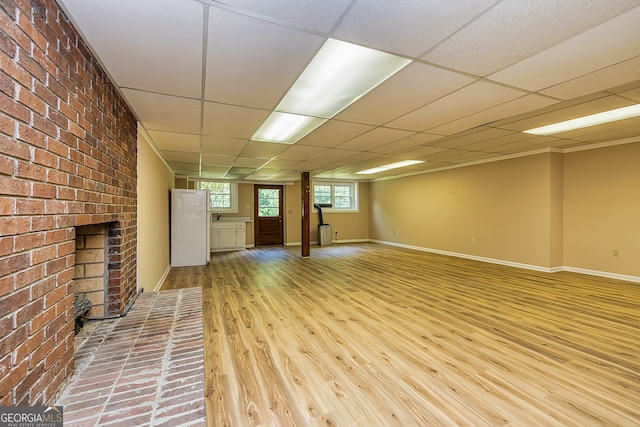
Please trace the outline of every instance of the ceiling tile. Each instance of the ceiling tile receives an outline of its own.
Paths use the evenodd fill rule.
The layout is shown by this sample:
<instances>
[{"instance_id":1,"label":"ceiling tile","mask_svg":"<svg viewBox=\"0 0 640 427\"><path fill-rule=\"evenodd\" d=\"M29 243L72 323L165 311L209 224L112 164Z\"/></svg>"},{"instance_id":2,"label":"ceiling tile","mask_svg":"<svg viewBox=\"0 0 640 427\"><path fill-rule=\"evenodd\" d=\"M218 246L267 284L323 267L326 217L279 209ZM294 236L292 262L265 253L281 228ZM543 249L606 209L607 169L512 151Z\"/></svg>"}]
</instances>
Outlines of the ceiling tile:
<instances>
[{"instance_id":1,"label":"ceiling tile","mask_svg":"<svg viewBox=\"0 0 640 427\"><path fill-rule=\"evenodd\" d=\"M298 142L297 145L306 145L318 147L335 147L341 143L364 133L374 128L373 126L356 123L352 123L335 120L329 120Z\"/></svg>"},{"instance_id":2,"label":"ceiling tile","mask_svg":"<svg viewBox=\"0 0 640 427\"><path fill-rule=\"evenodd\" d=\"M197 2L174 0L111 0L107 1L95 0L64 0L63 5L68 9L84 35L119 86L189 97L199 97L201 92L203 5Z\"/></svg>"},{"instance_id":3,"label":"ceiling tile","mask_svg":"<svg viewBox=\"0 0 640 427\"><path fill-rule=\"evenodd\" d=\"M630 11L557 45L521 61L516 64L490 76L493 80L535 91L550 87L640 55L640 6Z\"/></svg>"},{"instance_id":4,"label":"ceiling tile","mask_svg":"<svg viewBox=\"0 0 640 427\"><path fill-rule=\"evenodd\" d=\"M399 118L387 124L393 127L418 131L426 131L467 116L523 96L525 93L499 85L482 81L478 81Z\"/></svg>"},{"instance_id":5,"label":"ceiling tile","mask_svg":"<svg viewBox=\"0 0 640 427\"><path fill-rule=\"evenodd\" d=\"M439 134L450 135L471 129L481 125L489 124L497 120L536 110L556 103L559 101L550 98L532 94L518 98L454 121L441 126L430 129L430 132Z\"/></svg>"},{"instance_id":6,"label":"ceiling tile","mask_svg":"<svg viewBox=\"0 0 640 427\"><path fill-rule=\"evenodd\" d=\"M315 31L322 32L329 32L351 1L352 0L324 0L320 2L315 1L307 2L275 1L253 0L225 0L224 4L243 11L249 12L253 15L259 18L268 20L271 18Z\"/></svg>"},{"instance_id":7,"label":"ceiling tile","mask_svg":"<svg viewBox=\"0 0 640 427\"><path fill-rule=\"evenodd\" d=\"M218 102L261 108L274 108L317 51L323 42L324 38L217 8L211 8L207 54L206 99Z\"/></svg>"},{"instance_id":8,"label":"ceiling tile","mask_svg":"<svg viewBox=\"0 0 640 427\"><path fill-rule=\"evenodd\" d=\"M640 87L635 87L637 88L627 90L620 92L618 92L618 95L635 101L640 102Z\"/></svg>"},{"instance_id":9,"label":"ceiling tile","mask_svg":"<svg viewBox=\"0 0 640 427\"><path fill-rule=\"evenodd\" d=\"M560 138L557 138L549 136L537 136L520 132L512 132L505 135L472 143L461 147L467 150L476 151L495 152L500 153L504 146L511 144L519 143L522 150L531 150L539 148L541 144L545 146L552 146L557 143ZM526 148L528 143L531 148Z\"/></svg>"},{"instance_id":10,"label":"ceiling tile","mask_svg":"<svg viewBox=\"0 0 640 427\"><path fill-rule=\"evenodd\" d=\"M274 174L272 179L274 179L280 181L300 181L301 179L301 173L297 170L279 170L275 175Z\"/></svg>"},{"instance_id":11,"label":"ceiling tile","mask_svg":"<svg viewBox=\"0 0 640 427\"><path fill-rule=\"evenodd\" d=\"M156 131L149 131L148 133L151 138L158 149L162 150L192 152L200 152L200 135L196 134L187 134L170 132Z\"/></svg>"},{"instance_id":12,"label":"ceiling tile","mask_svg":"<svg viewBox=\"0 0 640 427\"><path fill-rule=\"evenodd\" d=\"M324 167L324 163L320 161L315 161L307 160L299 163L296 167L299 171L314 171L320 169L323 165Z\"/></svg>"},{"instance_id":13,"label":"ceiling tile","mask_svg":"<svg viewBox=\"0 0 640 427\"><path fill-rule=\"evenodd\" d=\"M210 102L205 102L203 133L206 135L249 139L269 115L269 111Z\"/></svg>"},{"instance_id":14,"label":"ceiling tile","mask_svg":"<svg viewBox=\"0 0 640 427\"><path fill-rule=\"evenodd\" d=\"M640 80L640 56L615 64L559 84L540 91L543 94L566 100L627 83Z\"/></svg>"},{"instance_id":15,"label":"ceiling tile","mask_svg":"<svg viewBox=\"0 0 640 427\"><path fill-rule=\"evenodd\" d=\"M376 125L381 125L467 85L476 80L471 77L419 63L412 63L404 68L336 116L337 119Z\"/></svg>"},{"instance_id":16,"label":"ceiling tile","mask_svg":"<svg viewBox=\"0 0 640 427\"><path fill-rule=\"evenodd\" d=\"M314 161L320 161L330 163L345 164L344 162L349 158L360 153L360 151L337 149L328 149L314 156L309 160Z\"/></svg>"},{"instance_id":17,"label":"ceiling tile","mask_svg":"<svg viewBox=\"0 0 640 427\"><path fill-rule=\"evenodd\" d=\"M412 135L416 132L381 127L379 127L337 146L341 149L366 151Z\"/></svg>"},{"instance_id":18,"label":"ceiling tile","mask_svg":"<svg viewBox=\"0 0 640 427\"><path fill-rule=\"evenodd\" d=\"M227 172L223 178L227 179L241 180L255 172L255 168L245 167L231 167Z\"/></svg>"},{"instance_id":19,"label":"ceiling tile","mask_svg":"<svg viewBox=\"0 0 640 427\"><path fill-rule=\"evenodd\" d=\"M381 157L380 153L368 152L361 152L358 154L354 155L349 158L349 162L353 164L360 164L363 162L369 161L371 160L378 159Z\"/></svg>"},{"instance_id":20,"label":"ceiling tile","mask_svg":"<svg viewBox=\"0 0 640 427\"><path fill-rule=\"evenodd\" d=\"M637 4L634 0L599 0L562 0L540 1L504 0L445 41L430 52L423 56L425 60L480 76L484 76L524 59L530 55L537 53L611 18Z\"/></svg>"},{"instance_id":21,"label":"ceiling tile","mask_svg":"<svg viewBox=\"0 0 640 427\"><path fill-rule=\"evenodd\" d=\"M249 141L240 154L241 156L248 157L252 157L264 159L270 159L283 151L287 149L288 145L286 144L271 143L265 142Z\"/></svg>"},{"instance_id":22,"label":"ceiling tile","mask_svg":"<svg viewBox=\"0 0 640 427\"><path fill-rule=\"evenodd\" d=\"M455 135L441 139L431 144L433 146L447 148L457 148L464 147L470 144L494 138L501 137L513 134L515 131L485 127L476 131L462 135L463 136Z\"/></svg>"},{"instance_id":23,"label":"ceiling tile","mask_svg":"<svg viewBox=\"0 0 640 427\"><path fill-rule=\"evenodd\" d=\"M369 0L356 3L335 31L336 36L351 42L386 51L398 52L409 57L417 57L449 36L486 9L497 0L457 0L439 1L405 0L401 4L391 3L387 0Z\"/></svg>"},{"instance_id":24,"label":"ceiling tile","mask_svg":"<svg viewBox=\"0 0 640 427\"><path fill-rule=\"evenodd\" d=\"M202 159L203 168L206 166L221 166L228 167L232 165L236 158L236 156L221 155L211 154L203 154Z\"/></svg>"},{"instance_id":25,"label":"ceiling tile","mask_svg":"<svg viewBox=\"0 0 640 427\"><path fill-rule=\"evenodd\" d=\"M156 130L180 133L200 134L200 107L201 103L197 100L140 91L127 89L122 89L123 94L135 112L140 121L148 131Z\"/></svg>"},{"instance_id":26,"label":"ceiling tile","mask_svg":"<svg viewBox=\"0 0 640 427\"><path fill-rule=\"evenodd\" d=\"M565 143L573 144L574 142L558 138L554 138L552 142L546 139L548 137L537 137L539 138L525 139L500 146L492 147L490 151L498 154L505 155L514 154L532 151L549 147L560 147Z\"/></svg>"},{"instance_id":27,"label":"ceiling tile","mask_svg":"<svg viewBox=\"0 0 640 427\"><path fill-rule=\"evenodd\" d=\"M431 155L430 159L443 162L452 163L458 163L476 161L496 156L492 153L478 152L472 151L460 150L450 149L452 150L447 150Z\"/></svg>"},{"instance_id":28,"label":"ceiling tile","mask_svg":"<svg viewBox=\"0 0 640 427\"><path fill-rule=\"evenodd\" d=\"M394 158L400 160L400 159L405 160L413 159L418 160L425 160L427 157L440 152L445 151L448 149L440 147L428 146L426 147L421 147L409 150L402 153L392 155L390 156Z\"/></svg>"},{"instance_id":29,"label":"ceiling tile","mask_svg":"<svg viewBox=\"0 0 640 427\"><path fill-rule=\"evenodd\" d=\"M324 151L324 149L322 148L306 146L303 146L295 144L290 146L282 153L277 156L276 160L294 160L303 161L308 159Z\"/></svg>"},{"instance_id":30,"label":"ceiling tile","mask_svg":"<svg viewBox=\"0 0 640 427\"><path fill-rule=\"evenodd\" d=\"M249 140L243 139L237 139L224 137L204 136L202 143L202 149L203 153L226 155L235 156L239 155L247 144Z\"/></svg>"},{"instance_id":31,"label":"ceiling tile","mask_svg":"<svg viewBox=\"0 0 640 427\"><path fill-rule=\"evenodd\" d=\"M264 159L248 157L238 157L233 164L234 167L249 168L259 168L266 164L270 160Z\"/></svg>"},{"instance_id":32,"label":"ceiling tile","mask_svg":"<svg viewBox=\"0 0 640 427\"><path fill-rule=\"evenodd\" d=\"M211 179L223 179L225 175L229 168L228 167L214 166L205 166L203 165L201 173L201 177Z\"/></svg>"},{"instance_id":33,"label":"ceiling tile","mask_svg":"<svg viewBox=\"0 0 640 427\"><path fill-rule=\"evenodd\" d=\"M288 160L280 159L276 158L276 159L271 160L268 165L270 168L285 169L294 169L297 164L300 163L300 160Z\"/></svg>"},{"instance_id":34,"label":"ceiling tile","mask_svg":"<svg viewBox=\"0 0 640 427\"><path fill-rule=\"evenodd\" d=\"M370 150L370 151L385 154L389 154L406 151L408 149L421 145L427 144L440 139L442 135L436 135L423 133L419 133L402 139Z\"/></svg>"},{"instance_id":35,"label":"ceiling tile","mask_svg":"<svg viewBox=\"0 0 640 427\"><path fill-rule=\"evenodd\" d=\"M173 162L169 162L172 167L177 174L179 170L181 174L182 173L187 172L185 173L190 174L194 173L197 174L199 171L199 163L191 163L179 162L175 161Z\"/></svg>"},{"instance_id":36,"label":"ceiling tile","mask_svg":"<svg viewBox=\"0 0 640 427\"><path fill-rule=\"evenodd\" d=\"M176 151L161 151L163 157L170 162L191 163L198 164L200 160L200 153L192 153Z\"/></svg>"}]
</instances>

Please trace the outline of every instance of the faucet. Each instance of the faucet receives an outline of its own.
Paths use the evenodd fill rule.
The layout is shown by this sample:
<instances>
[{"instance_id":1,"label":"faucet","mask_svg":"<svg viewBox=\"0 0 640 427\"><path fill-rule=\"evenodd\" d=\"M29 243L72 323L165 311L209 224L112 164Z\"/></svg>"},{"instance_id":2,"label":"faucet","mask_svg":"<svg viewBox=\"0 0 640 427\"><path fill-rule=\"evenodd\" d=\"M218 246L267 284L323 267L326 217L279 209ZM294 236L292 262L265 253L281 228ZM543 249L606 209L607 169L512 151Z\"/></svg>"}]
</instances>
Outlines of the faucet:
<instances>
[{"instance_id":1,"label":"faucet","mask_svg":"<svg viewBox=\"0 0 640 427\"><path fill-rule=\"evenodd\" d=\"M216 222L217 220L218 222L223 215L222 213L218 213L217 216Z\"/></svg>"}]
</instances>

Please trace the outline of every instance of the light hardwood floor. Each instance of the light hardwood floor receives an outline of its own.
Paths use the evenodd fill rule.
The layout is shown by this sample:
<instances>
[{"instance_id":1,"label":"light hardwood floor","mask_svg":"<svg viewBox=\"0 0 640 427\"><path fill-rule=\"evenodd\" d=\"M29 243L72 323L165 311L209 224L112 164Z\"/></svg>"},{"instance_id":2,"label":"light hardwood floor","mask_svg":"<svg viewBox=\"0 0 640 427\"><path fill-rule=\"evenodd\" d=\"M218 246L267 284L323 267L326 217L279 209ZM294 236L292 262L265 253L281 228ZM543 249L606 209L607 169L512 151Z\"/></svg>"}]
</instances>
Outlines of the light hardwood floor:
<instances>
[{"instance_id":1,"label":"light hardwood floor","mask_svg":"<svg viewBox=\"0 0 640 427\"><path fill-rule=\"evenodd\" d=\"M640 284L569 273L548 274L374 244L313 247L310 258L300 258L300 248L273 247L214 254L209 266L172 269L163 289L196 286L203 287L205 350L205 386L208 426L452 426L640 426Z\"/></svg>"}]
</instances>

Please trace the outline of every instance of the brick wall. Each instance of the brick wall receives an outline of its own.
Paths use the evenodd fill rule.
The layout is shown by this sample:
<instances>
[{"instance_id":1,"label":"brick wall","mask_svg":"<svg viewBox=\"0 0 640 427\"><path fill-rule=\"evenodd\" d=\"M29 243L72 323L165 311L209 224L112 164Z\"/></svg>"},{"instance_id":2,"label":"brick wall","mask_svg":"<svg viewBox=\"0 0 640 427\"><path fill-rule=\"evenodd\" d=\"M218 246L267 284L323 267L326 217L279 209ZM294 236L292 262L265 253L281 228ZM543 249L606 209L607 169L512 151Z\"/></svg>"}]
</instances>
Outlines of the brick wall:
<instances>
[{"instance_id":1,"label":"brick wall","mask_svg":"<svg viewBox=\"0 0 640 427\"><path fill-rule=\"evenodd\" d=\"M0 405L52 404L73 372L73 282L75 266L75 226L112 222L107 238L118 251L108 250L108 263L116 267L108 271L107 314L118 313L136 293L136 120L54 0L0 0Z\"/></svg>"}]
</instances>

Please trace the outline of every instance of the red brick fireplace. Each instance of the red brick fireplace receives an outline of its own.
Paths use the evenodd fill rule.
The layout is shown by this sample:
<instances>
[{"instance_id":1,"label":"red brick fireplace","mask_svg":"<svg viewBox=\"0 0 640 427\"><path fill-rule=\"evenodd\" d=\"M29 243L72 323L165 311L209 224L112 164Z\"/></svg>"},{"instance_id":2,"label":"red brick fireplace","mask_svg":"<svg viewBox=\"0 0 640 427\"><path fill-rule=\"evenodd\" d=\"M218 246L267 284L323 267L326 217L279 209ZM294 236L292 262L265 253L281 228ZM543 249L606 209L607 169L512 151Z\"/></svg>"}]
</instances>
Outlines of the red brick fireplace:
<instances>
[{"instance_id":1,"label":"red brick fireplace","mask_svg":"<svg viewBox=\"0 0 640 427\"><path fill-rule=\"evenodd\" d=\"M105 316L119 314L136 294L136 171L137 125L136 120L68 19L53 0L2 0L0 7L0 405L44 405L53 403L73 373L74 332L73 291L82 279L76 276L77 236L86 242L85 231L98 224L106 229L104 300L92 314ZM97 274L95 268L83 263L83 271Z\"/></svg>"}]
</instances>

